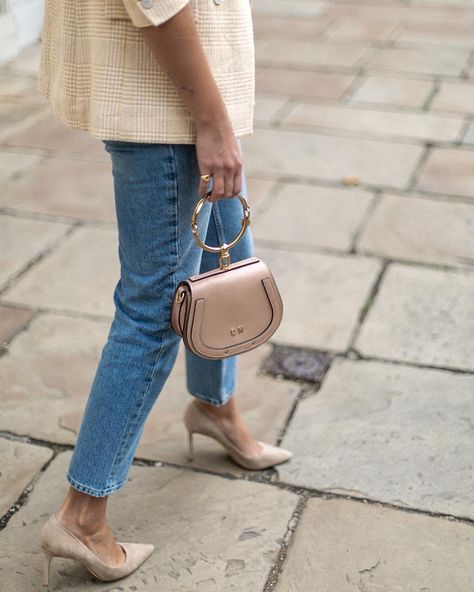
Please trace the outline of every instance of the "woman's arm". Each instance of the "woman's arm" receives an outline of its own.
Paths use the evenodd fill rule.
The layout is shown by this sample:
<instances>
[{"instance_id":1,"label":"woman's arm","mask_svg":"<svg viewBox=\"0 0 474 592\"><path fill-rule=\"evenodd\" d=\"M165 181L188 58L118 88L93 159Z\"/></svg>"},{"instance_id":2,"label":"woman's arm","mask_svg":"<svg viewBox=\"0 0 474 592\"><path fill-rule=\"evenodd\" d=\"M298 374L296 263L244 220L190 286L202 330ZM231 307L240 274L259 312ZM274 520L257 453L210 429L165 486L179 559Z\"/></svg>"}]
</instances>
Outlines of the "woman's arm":
<instances>
[{"instance_id":1,"label":"woman's arm","mask_svg":"<svg viewBox=\"0 0 474 592\"><path fill-rule=\"evenodd\" d=\"M242 158L224 102L211 71L197 32L190 3L161 25L141 28L145 39L162 68L170 77L183 101L189 110L196 126L196 148L200 174L213 173L213 190L208 201L212 202L222 198L232 197L242 190ZM206 192L208 183L201 180L198 190L200 196Z\"/></svg>"}]
</instances>

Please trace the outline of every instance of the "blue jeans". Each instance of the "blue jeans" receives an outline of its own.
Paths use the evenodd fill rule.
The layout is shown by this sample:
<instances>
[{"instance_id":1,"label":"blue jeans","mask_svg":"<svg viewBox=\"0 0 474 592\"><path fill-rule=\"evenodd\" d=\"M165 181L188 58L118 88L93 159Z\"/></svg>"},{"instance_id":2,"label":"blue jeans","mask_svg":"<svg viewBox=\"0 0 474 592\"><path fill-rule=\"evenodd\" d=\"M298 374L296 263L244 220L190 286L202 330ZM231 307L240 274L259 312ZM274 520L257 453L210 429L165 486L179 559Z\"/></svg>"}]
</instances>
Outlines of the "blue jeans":
<instances>
[{"instance_id":1,"label":"blue jeans","mask_svg":"<svg viewBox=\"0 0 474 592\"><path fill-rule=\"evenodd\" d=\"M198 200L199 168L194 144L152 144L104 140L105 148L111 157L119 241L120 278L114 289L115 312L90 391L75 448L66 477L73 488L93 496L105 496L120 489L125 483L145 422L176 361L181 338L174 333L171 324L171 305L175 289L182 279L218 267L218 254L203 251L196 243L191 230L192 213ZM237 356L216 360L202 358L185 349L187 389L191 395L217 406L223 405L232 395L236 386ZM239 199L235 197L205 203L198 216L199 237L208 245L215 246L231 242L241 229L242 207ZM236 246L230 250L231 262L253 256L253 239L249 228ZM246 196L245 176L241 194Z\"/></svg>"}]
</instances>

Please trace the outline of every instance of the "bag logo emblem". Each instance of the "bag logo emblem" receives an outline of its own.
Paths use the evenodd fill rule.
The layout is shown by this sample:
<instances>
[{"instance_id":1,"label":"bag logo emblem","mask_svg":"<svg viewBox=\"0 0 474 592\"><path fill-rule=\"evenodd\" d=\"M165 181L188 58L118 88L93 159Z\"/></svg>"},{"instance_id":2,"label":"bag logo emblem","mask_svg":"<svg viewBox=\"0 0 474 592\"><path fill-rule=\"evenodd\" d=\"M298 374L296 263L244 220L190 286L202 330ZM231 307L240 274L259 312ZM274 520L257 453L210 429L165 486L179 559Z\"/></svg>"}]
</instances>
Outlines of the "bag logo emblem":
<instances>
[{"instance_id":1,"label":"bag logo emblem","mask_svg":"<svg viewBox=\"0 0 474 592\"><path fill-rule=\"evenodd\" d=\"M230 331L231 335L235 335L238 333L242 333L244 332L244 328L242 325L235 328L231 328Z\"/></svg>"}]
</instances>

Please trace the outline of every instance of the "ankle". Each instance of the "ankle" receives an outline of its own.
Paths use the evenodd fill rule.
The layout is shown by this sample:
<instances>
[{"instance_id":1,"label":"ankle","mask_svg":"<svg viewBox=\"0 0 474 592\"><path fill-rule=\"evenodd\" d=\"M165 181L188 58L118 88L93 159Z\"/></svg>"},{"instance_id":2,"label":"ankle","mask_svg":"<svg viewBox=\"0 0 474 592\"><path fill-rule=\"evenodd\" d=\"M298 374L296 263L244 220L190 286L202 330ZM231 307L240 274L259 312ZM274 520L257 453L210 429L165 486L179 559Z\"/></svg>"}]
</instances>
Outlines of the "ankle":
<instances>
[{"instance_id":1,"label":"ankle","mask_svg":"<svg viewBox=\"0 0 474 592\"><path fill-rule=\"evenodd\" d=\"M90 516L86 515L78 515L62 511L56 512L56 517L59 522L74 532L79 532L84 536L89 537L97 535L107 527L106 519L97 520Z\"/></svg>"},{"instance_id":2,"label":"ankle","mask_svg":"<svg viewBox=\"0 0 474 592\"><path fill-rule=\"evenodd\" d=\"M107 527L106 514L106 506L107 500L86 495L79 495L77 491L70 490L61 507L56 513L57 520L69 528L80 532L87 536L92 536L101 531Z\"/></svg>"},{"instance_id":3,"label":"ankle","mask_svg":"<svg viewBox=\"0 0 474 592\"><path fill-rule=\"evenodd\" d=\"M196 403L198 407L199 407L209 414L215 417L228 420L230 421L234 421L238 419L239 415L238 411L233 401L229 401L223 405L215 405L196 398Z\"/></svg>"}]
</instances>

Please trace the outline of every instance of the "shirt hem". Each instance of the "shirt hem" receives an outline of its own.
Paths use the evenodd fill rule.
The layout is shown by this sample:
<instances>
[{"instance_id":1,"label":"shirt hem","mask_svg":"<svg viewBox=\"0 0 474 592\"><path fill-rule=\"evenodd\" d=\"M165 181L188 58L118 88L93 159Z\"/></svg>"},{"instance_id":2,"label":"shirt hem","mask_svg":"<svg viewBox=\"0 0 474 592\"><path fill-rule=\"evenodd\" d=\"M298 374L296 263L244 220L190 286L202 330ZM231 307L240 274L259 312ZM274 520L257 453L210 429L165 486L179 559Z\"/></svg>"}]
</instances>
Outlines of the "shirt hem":
<instances>
[{"instance_id":1,"label":"shirt hem","mask_svg":"<svg viewBox=\"0 0 474 592\"><path fill-rule=\"evenodd\" d=\"M128 141L146 143L176 143L195 144L196 140L196 134L182 133L169 133L164 134L156 133L138 133L134 131L129 132L123 131L116 122L117 130L103 129L94 128L86 123L76 120L70 118L56 109L52 106L53 114L66 125L70 128L88 132L92 136L101 140L107 140ZM233 129L236 137L240 137L253 134L254 130L254 124L237 126ZM39 89L45 96L49 98L47 93L43 89Z\"/></svg>"}]
</instances>

